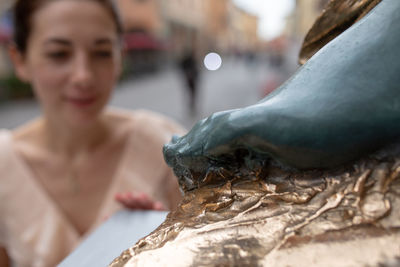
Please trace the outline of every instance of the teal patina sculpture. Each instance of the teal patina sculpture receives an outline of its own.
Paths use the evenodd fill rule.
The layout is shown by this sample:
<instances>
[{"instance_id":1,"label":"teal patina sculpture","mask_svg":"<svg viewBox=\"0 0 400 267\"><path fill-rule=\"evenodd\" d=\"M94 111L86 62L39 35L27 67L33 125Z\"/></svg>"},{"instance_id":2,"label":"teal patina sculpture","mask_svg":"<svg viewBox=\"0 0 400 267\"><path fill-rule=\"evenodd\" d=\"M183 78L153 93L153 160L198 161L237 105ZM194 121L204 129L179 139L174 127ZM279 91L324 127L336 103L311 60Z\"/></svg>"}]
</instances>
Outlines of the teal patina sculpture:
<instances>
[{"instance_id":1,"label":"teal patina sculpture","mask_svg":"<svg viewBox=\"0 0 400 267\"><path fill-rule=\"evenodd\" d=\"M164 148L165 159L180 177L187 177L180 181L187 189L194 187L193 177L188 177L189 173L200 172L213 166L222 166L238 154L245 159L272 158L285 166L298 169L327 168L345 164L396 140L400 132L400 0L383 0L372 12L328 44L298 70L296 74L273 93L254 105L239 109L219 112L197 123L187 135L175 139Z\"/></svg>"}]
</instances>

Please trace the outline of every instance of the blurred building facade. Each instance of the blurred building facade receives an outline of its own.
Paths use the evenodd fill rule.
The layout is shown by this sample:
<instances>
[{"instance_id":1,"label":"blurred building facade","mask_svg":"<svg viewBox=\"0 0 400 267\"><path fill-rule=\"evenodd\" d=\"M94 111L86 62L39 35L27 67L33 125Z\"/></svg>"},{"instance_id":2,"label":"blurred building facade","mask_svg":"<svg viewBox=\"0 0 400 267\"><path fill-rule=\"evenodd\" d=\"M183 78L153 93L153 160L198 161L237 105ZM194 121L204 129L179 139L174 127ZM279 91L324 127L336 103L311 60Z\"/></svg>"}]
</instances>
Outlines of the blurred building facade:
<instances>
[{"instance_id":1,"label":"blurred building facade","mask_svg":"<svg viewBox=\"0 0 400 267\"><path fill-rule=\"evenodd\" d=\"M237 6L231 3L230 8L230 20L229 41L235 50L237 50L240 52L255 51L261 42L257 34L258 26L258 17L245 11Z\"/></svg>"},{"instance_id":2,"label":"blurred building facade","mask_svg":"<svg viewBox=\"0 0 400 267\"><path fill-rule=\"evenodd\" d=\"M305 36L315 21L329 1L330 0L296 0L296 7L291 15L287 19L287 26L285 31L287 35L299 40L303 40Z\"/></svg>"},{"instance_id":3,"label":"blurred building facade","mask_svg":"<svg viewBox=\"0 0 400 267\"><path fill-rule=\"evenodd\" d=\"M204 29L206 20L206 1L202 0L158 0L160 3L161 12L164 26L163 33L163 37L169 42L169 52L172 57L180 57L187 49L192 48L198 50L203 48L205 35Z\"/></svg>"},{"instance_id":4,"label":"blurred building facade","mask_svg":"<svg viewBox=\"0 0 400 267\"><path fill-rule=\"evenodd\" d=\"M160 13L159 2L155 0L117 0L117 5L118 5L123 27L126 32L133 32L138 31L147 32L153 34L158 34L161 29L162 23L161 15Z\"/></svg>"},{"instance_id":5,"label":"blurred building facade","mask_svg":"<svg viewBox=\"0 0 400 267\"><path fill-rule=\"evenodd\" d=\"M206 8L205 12L206 16L205 27L205 33L208 37L208 49L218 51L225 51L230 48L230 38L229 34L231 22L230 9L232 4L231 0L221 0L217 1L213 0L205 0Z\"/></svg>"}]
</instances>

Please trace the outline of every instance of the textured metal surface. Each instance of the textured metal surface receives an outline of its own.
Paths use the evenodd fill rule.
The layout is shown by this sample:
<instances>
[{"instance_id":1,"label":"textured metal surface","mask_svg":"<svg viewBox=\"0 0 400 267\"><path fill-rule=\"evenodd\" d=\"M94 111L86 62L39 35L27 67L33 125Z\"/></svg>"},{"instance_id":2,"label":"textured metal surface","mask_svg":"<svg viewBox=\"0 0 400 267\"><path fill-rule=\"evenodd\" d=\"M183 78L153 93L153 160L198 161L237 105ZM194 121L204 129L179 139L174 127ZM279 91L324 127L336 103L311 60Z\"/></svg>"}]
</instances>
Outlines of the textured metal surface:
<instances>
[{"instance_id":1,"label":"textured metal surface","mask_svg":"<svg viewBox=\"0 0 400 267\"><path fill-rule=\"evenodd\" d=\"M359 161L351 167L327 171L292 172L278 167L271 163L258 170L249 172L242 169L232 170L225 172L221 170L209 174L208 185L186 193L183 201L177 210L169 214L166 221L156 230L120 256L110 266L195 266L286 266L303 266L307 265L318 266L372 266L391 263L400 264L400 153L397 147L389 153L383 152Z\"/></svg>"},{"instance_id":2,"label":"textured metal surface","mask_svg":"<svg viewBox=\"0 0 400 267\"><path fill-rule=\"evenodd\" d=\"M303 64L325 45L366 15L369 11L377 5L382 0L331 0L313 25L309 32L307 34L304 40L299 56L299 63Z\"/></svg>"}]
</instances>

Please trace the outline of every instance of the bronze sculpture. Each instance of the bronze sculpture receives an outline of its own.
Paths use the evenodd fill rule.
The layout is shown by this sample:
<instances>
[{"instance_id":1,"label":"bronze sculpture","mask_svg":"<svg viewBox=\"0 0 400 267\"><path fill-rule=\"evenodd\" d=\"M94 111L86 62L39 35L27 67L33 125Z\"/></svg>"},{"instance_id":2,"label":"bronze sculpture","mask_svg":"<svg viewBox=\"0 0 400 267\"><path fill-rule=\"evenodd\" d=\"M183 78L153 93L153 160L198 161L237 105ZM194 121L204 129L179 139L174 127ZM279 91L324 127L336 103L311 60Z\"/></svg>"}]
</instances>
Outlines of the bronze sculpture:
<instances>
[{"instance_id":1,"label":"bronze sculpture","mask_svg":"<svg viewBox=\"0 0 400 267\"><path fill-rule=\"evenodd\" d=\"M164 150L166 160L178 176L181 187L185 192L185 197L177 210L169 214L167 220L157 229L115 260L110 266L139 266L155 263L159 266L167 266L172 259L174 266L394 266L400 265L400 148L398 140L400 132L400 28L400 1L394 0L347 0L352 3L365 4L363 9L358 10L357 23L322 48L290 79L274 93L253 106L219 113L199 122L187 135L173 140ZM331 1L331 7L344 2ZM318 50L318 45L306 51Z\"/></svg>"}]
</instances>

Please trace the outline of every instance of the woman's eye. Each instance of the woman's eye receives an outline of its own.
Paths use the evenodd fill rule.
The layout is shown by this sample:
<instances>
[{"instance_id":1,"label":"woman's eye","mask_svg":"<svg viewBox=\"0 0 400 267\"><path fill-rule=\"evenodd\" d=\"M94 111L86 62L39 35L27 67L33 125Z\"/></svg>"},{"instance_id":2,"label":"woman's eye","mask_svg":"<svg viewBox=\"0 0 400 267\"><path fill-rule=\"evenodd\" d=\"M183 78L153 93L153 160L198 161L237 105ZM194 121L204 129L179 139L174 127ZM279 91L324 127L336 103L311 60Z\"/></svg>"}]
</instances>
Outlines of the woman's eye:
<instances>
[{"instance_id":1,"label":"woman's eye","mask_svg":"<svg viewBox=\"0 0 400 267\"><path fill-rule=\"evenodd\" d=\"M52 59L59 60L66 59L68 57L69 53L66 51L59 51L55 52L52 52L46 53L46 56Z\"/></svg>"}]
</instances>

